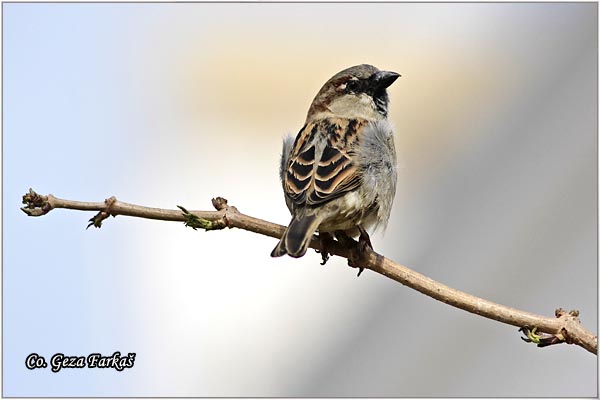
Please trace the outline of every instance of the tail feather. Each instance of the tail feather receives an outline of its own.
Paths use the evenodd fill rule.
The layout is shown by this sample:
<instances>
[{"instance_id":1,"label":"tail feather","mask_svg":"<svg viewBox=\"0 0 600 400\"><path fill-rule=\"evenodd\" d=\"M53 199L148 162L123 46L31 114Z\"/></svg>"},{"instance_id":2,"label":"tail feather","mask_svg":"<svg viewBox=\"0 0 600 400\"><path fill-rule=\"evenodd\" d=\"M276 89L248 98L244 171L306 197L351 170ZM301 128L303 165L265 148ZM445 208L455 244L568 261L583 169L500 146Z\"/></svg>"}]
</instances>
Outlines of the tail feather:
<instances>
[{"instance_id":1,"label":"tail feather","mask_svg":"<svg viewBox=\"0 0 600 400\"><path fill-rule=\"evenodd\" d=\"M288 254L294 258L302 257L306 252L313 234L320 224L320 220L314 215L309 215L298 218L294 216L290 223L280 241L271 254L272 257L279 257Z\"/></svg>"}]
</instances>

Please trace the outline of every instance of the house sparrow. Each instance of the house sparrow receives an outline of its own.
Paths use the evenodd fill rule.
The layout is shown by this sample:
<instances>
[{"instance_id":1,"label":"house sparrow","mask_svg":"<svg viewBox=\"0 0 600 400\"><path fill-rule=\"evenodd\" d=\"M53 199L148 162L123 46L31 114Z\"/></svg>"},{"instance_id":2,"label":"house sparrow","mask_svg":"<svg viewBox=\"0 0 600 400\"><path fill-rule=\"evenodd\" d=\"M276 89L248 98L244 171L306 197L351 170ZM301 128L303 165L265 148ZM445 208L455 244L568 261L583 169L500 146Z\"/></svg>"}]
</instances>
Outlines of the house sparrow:
<instances>
[{"instance_id":1,"label":"house sparrow","mask_svg":"<svg viewBox=\"0 0 600 400\"><path fill-rule=\"evenodd\" d=\"M309 109L305 124L294 139L290 136L284 138L280 169L280 176L287 206L292 214L292 219L283 236L272 252L272 258L288 254L293 257L302 257L306 252L314 232L335 234L338 238L343 235L354 236L360 235L360 241L370 244L367 228L387 225L396 188L396 159L392 127L387 120L389 99L386 90L400 75L394 72L381 71L371 65L363 64L343 70L327 81L315 97Z\"/></svg>"}]
</instances>

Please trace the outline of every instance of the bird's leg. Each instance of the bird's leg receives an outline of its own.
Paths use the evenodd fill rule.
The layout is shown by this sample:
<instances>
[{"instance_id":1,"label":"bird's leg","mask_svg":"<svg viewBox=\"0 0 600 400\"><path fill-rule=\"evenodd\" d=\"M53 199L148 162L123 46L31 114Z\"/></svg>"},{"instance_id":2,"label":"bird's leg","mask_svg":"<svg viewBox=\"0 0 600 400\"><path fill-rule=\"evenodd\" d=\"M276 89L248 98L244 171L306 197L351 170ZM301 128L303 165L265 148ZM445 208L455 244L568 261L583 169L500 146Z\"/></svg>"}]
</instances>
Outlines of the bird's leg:
<instances>
[{"instance_id":1,"label":"bird's leg","mask_svg":"<svg viewBox=\"0 0 600 400\"><path fill-rule=\"evenodd\" d=\"M367 249L372 251L373 247L371 243L370 238L367 232L363 227L359 226L358 227L360 233L359 240L359 252L364 253Z\"/></svg>"},{"instance_id":2,"label":"bird's leg","mask_svg":"<svg viewBox=\"0 0 600 400\"><path fill-rule=\"evenodd\" d=\"M359 244L355 240L343 231L339 230L335 232L335 236L338 242L343 246L351 250L348 259L348 266L355 268L360 268L358 264L355 260L353 256L354 252L352 249L356 249ZM358 277L363 270L359 269Z\"/></svg>"},{"instance_id":3,"label":"bird's leg","mask_svg":"<svg viewBox=\"0 0 600 400\"><path fill-rule=\"evenodd\" d=\"M329 259L330 254L328 250L329 246L331 245L334 240L331 234L327 232L319 232L319 236L318 234L320 245L320 249L315 251L321 254L322 260L321 265L325 265Z\"/></svg>"},{"instance_id":4,"label":"bird's leg","mask_svg":"<svg viewBox=\"0 0 600 400\"><path fill-rule=\"evenodd\" d=\"M365 264L369 252L373 250L369 235L365 229L359 225L358 228L360 234L357 247L356 248L356 254L354 254L352 261L353 265L350 264L350 258L349 261L349 265L355 267L359 268L358 277L364 271L364 267L360 266Z\"/></svg>"},{"instance_id":5,"label":"bird's leg","mask_svg":"<svg viewBox=\"0 0 600 400\"><path fill-rule=\"evenodd\" d=\"M335 231L335 236L338 242L343 246L347 248L352 248L356 246L357 242L351 237L347 235L344 231L338 230L339 231Z\"/></svg>"},{"instance_id":6,"label":"bird's leg","mask_svg":"<svg viewBox=\"0 0 600 400\"><path fill-rule=\"evenodd\" d=\"M342 231L336 231L335 235L340 244L350 249L351 253L348 259L348 265L354 268L359 268L358 277L364 271L364 267L362 267L366 262L367 253L372 250L371 242L368 233L362 227L358 226L360 234L358 242L353 239L344 232Z\"/></svg>"}]
</instances>

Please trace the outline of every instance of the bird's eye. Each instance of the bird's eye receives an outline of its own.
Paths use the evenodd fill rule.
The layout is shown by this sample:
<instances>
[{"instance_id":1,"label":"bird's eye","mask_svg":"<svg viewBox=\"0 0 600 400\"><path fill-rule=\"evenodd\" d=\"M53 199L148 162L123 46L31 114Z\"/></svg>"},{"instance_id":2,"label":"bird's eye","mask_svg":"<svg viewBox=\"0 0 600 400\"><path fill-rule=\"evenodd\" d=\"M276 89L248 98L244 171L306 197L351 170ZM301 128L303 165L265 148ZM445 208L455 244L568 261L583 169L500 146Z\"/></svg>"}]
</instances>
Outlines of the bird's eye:
<instances>
[{"instance_id":1,"label":"bird's eye","mask_svg":"<svg viewBox=\"0 0 600 400\"><path fill-rule=\"evenodd\" d=\"M346 89L349 91L355 91L358 87L358 81L356 80L348 80L346 83Z\"/></svg>"}]
</instances>

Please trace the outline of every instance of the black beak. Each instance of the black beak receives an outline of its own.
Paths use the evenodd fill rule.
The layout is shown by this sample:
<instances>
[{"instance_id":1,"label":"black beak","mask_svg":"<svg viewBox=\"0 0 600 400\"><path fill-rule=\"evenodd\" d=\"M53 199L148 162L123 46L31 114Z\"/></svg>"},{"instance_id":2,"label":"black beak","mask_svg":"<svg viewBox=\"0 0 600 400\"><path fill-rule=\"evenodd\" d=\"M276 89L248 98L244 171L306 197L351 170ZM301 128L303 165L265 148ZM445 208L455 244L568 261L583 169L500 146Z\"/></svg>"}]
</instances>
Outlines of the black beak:
<instances>
[{"instance_id":1,"label":"black beak","mask_svg":"<svg viewBox=\"0 0 600 400\"><path fill-rule=\"evenodd\" d=\"M370 78L372 82L373 87L377 90L378 89L384 89L390 86L397 78L401 76L401 75L395 72L387 71L379 71Z\"/></svg>"}]
</instances>

